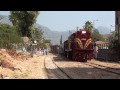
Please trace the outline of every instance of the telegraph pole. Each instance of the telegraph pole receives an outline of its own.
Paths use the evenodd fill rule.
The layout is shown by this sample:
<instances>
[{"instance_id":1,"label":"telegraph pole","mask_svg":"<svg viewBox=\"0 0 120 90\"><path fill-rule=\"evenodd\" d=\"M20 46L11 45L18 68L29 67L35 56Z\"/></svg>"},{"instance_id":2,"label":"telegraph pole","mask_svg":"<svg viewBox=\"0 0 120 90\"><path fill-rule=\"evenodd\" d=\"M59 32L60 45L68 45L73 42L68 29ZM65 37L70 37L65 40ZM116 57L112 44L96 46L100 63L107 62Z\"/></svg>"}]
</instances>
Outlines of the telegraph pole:
<instances>
[{"instance_id":1,"label":"telegraph pole","mask_svg":"<svg viewBox=\"0 0 120 90\"><path fill-rule=\"evenodd\" d=\"M79 27L77 27L77 32L79 29Z\"/></svg>"},{"instance_id":2,"label":"telegraph pole","mask_svg":"<svg viewBox=\"0 0 120 90\"><path fill-rule=\"evenodd\" d=\"M120 25L118 23L118 42L120 45L120 40L119 37L120 39L119 30Z\"/></svg>"},{"instance_id":3,"label":"telegraph pole","mask_svg":"<svg viewBox=\"0 0 120 90\"><path fill-rule=\"evenodd\" d=\"M118 45L120 45L120 34L119 36L120 32L119 29L120 31L120 11L115 11L115 21L116 29L118 32ZM118 57L120 61L120 49L118 52Z\"/></svg>"}]
</instances>

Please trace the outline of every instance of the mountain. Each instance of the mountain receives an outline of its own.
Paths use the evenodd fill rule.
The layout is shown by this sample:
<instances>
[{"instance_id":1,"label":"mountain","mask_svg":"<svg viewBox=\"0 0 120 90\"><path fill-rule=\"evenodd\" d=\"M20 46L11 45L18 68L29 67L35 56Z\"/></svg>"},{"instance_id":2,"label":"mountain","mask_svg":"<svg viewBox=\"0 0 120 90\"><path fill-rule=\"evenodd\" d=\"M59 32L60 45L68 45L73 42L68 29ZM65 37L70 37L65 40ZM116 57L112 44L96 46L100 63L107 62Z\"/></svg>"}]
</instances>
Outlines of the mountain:
<instances>
[{"instance_id":1,"label":"mountain","mask_svg":"<svg viewBox=\"0 0 120 90\"><path fill-rule=\"evenodd\" d=\"M110 34L110 30L111 31L109 28L102 26L100 26L96 29L98 30L100 34Z\"/></svg>"},{"instance_id":2,"label":"mountain","mask_svg":"<svg viewBox=\"0 0 120 90\"><path fill-rule=\"evenodd\" d=\"M34 27L39 29L40 30L44 31L43 32L43 33L44 38L51 40L51 43L55 45L56 44L60 44L60 39L62 34L62 38L63 40L61 41L65 41L69 35L69 32L65 31L67 32L63 32L53 31L51 30L47 27L42 25L36 24L35 23ZM0 23L4 24L2 23L4 23L12 26L12 22L10 21L8 16L0 15Z\"/></svg>"},{"instance_id":3,"label":"mountain","mask_svg":"<svg viewBox=\"0 0 120 90\"><path fill-rule=\"evenodd\" d=\"M76 31L70 31L72 32L66 31L60 31L62 32L58 31L53 31L51 30L47 27L42 25L36 24L33 26L36 28L38 28L43 31L43 34L44 38L51 40L51 42L53 45L58 44L60 44L60 39L62 34L62 41L63 43L66 39L67 41L68 36L72 33ZM8 24L12 26L12 23L10 21L8 16L0 15L0 23L4 23ZM106 27L101 26L97 28L101 35L102 34L109 34L110 33L110 29Z\"/></svg>"},{"instance_id":4,"label":"mountain","mask_svg":"<svg viewBox=\"0 0 120 90\"><path fill-rule=\"evenodd\" d=\"M47 27L42 25L36 24L35 23L34 27L40 29L38 30L42 30L44 38L47 39L51 40L51 43L54 44L59 44L60 40L61 34L60 32L53 31L51 30Z\"/></svg>"},{"instance_id":5,"label":"mountain","mask_svg":"<svg viewBox=\"0 0 120 90\"><path fill-rule=\"evenodd\" d=\"M53 31L51 30L47 27L42 25L36 24L35 23L34 27L38 28L43 31L43 36L47 39L51 40L51 42L53 45L58 44L60 44L60 39L62 34L62 41L68 40L67 39L69 35L69 32L67 31L61 32L57 31Z\"/></svg>"}]
</instances>

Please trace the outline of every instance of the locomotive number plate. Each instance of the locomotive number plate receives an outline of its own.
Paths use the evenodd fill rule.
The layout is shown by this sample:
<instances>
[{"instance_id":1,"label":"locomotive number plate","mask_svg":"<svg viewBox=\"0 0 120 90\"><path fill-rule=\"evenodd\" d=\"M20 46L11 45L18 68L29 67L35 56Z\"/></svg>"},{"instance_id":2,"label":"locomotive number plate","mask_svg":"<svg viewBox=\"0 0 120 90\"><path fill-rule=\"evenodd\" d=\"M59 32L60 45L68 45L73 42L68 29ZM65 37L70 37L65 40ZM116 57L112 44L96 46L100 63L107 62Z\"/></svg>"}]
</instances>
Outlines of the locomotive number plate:
<instances>
[{"instance_id":1,"label":"locomotive number plate","mask_svg":"<svg viewBox=\"0 0 120 90\"><path fill-rule=\"evenodd\" d=\"M81 40L86 40L86 38L82 38Z\"/></svg>"}]
</instances>

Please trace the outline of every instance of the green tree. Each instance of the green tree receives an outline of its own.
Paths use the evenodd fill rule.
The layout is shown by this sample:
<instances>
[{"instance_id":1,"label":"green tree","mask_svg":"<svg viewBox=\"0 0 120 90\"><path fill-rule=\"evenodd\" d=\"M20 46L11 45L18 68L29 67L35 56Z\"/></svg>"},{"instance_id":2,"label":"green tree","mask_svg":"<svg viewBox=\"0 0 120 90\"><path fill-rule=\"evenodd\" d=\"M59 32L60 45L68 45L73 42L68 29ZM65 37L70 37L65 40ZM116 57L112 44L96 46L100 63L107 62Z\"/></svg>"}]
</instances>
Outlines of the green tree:
<instances>
[{"instance_id":1,"label":"green tree","mask_svg":"<svg viewBox=\"0 0 120 90\"><path fill-rule=\"evenodd\" d=\"M43 33L41 29L42 28L32 28L31 33L32 33L32 37L31 41L32 41L36 40L37 42L37 47L42 47L46 48L49 43L50 45L51 41L46 39L43 37Z\"/></svg>"},{"instance_id":2,"label":"green tree","mask_svg":"<svg viewBox=\"0 0 120 90\"><path fill-rule=\"evenodd\" d=\"M111 49L114 53L114 54L118 55L118 60L120 60L120 45L118 41L118 31L116 29L109 38L109 49Z\"/></svg>"},{"instance_id":3,"label":"green tree","mask_svg":"<svg viewBox=\"0 0 120 90\"><path fill-rule=\"evenodd\" d=\"M0 16L0 20L4 17Z\"/></svg>"},{"instance_id":4,"label":"green tree","mask_svg":"<svg viewBox=\"0 0 120 90\"><path fill-rule=\"evenodd\" d=\"M12 27L9 25L5 24L1 24L0 27L0 47L5 48L12 48L12 45L15 44L21 43L22 41L21 37L20 37L14 27Z\"/></svg>"},{"instance_id":5,"label":"green tree","mask_svg":"<svg viewBox=\"0 0 120 90\"><path fill-rule=\"evenodd\" d=\"M90 33L93 29L93 25L92 22L88 21L86 21L85 25L83 27L84 29L90 31Z\"/></svg>"},{"instance_id":6,"label":"green tree","mask_svg":"<svg viewBox=\"0 0 120 90\"><path fill-rule=\"evenodd\" d=\"M43 33L41 29L36 28L35 27L34 32L33 38L36 40L41 41L43 36Z\"/></svg>"},{"instance_id":7,"label":"green tree","mask_svg":"<svg viewBox=\"0 0 120 90\"><path fill-rule=\"evenodd\" d=\"M94 40L99 41L106 41L104 39L97 29L95 29L94 31L93 29L92 38L93 42Z\"/></svg>"},{"instance_id":8,"label":"green tree","mask_svg":"<svg viewBox=\"0 0 120 90\"><path fill-rule=\"evenodd\" d=\"M12 20L13 25L17 28L18 32L22 37L27 36L28 37L32 37L31 32L31 30L33 26L36 21L36 19L39 14L39 12L37 11L10 11L10 17L9 15L11 22Z\"/></svg>"},{"instance_id":9,"label":"green tree","mask_svg":"<svg viewBox=\"0 0 120 90\"><path fill-rule=\"evenodd\" d=\"M112 34L108 39L109 39L109 47L112 48L116 48L118 45L118 32L115 30Z\"/></svg>"},{"instance_id":10,"label":"green tree","mask_svg":"<svg viewBox=\"0 0 120 90\"><path fill-rule=\"evenodd\" d=\"M44 38L43 37L42 42L38 43L38 46L46 48L48 48L51 43L51 41Z\"/></svg>"}]
</instances>

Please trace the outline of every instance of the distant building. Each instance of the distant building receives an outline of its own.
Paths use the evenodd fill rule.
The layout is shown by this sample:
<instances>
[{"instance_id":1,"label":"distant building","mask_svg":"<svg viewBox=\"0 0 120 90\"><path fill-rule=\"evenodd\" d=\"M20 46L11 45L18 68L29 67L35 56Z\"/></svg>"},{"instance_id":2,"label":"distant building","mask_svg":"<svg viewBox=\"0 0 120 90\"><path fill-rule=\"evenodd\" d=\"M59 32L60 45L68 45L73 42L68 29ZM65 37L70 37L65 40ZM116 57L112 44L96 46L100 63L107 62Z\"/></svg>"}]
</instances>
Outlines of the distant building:
<instances>
[{"instance_id":1,"label":"distant building","mask_svg":"<svg viewBox=\"0 0 120 90\"><path fill-rule=\"evenodd\" d=\"M99 49L108 49L108 42L101 41L97 41L95 42Z\"/></svg>"}]
</instances>

